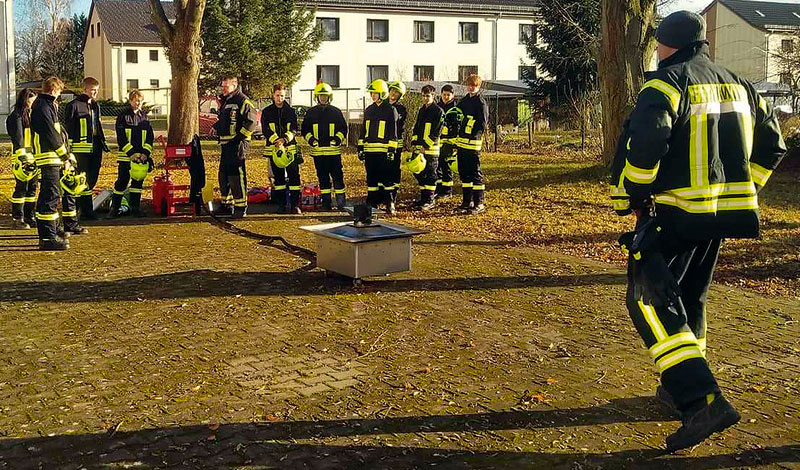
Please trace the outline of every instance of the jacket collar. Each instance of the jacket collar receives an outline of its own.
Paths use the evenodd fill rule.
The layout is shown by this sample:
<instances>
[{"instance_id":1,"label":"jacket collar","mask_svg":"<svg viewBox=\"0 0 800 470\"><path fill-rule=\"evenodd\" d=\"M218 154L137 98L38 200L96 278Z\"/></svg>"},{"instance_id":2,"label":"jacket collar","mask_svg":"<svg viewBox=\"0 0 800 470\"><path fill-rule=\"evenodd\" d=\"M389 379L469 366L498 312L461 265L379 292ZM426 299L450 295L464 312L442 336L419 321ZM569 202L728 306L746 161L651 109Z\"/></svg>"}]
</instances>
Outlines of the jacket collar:
<instances>
[{"instance_id":1,"label":"jacket collar","mask_svg":"<svg viewBox=\"0 0 800 470\"><path fill-rule=\"evenodd\" d=\"M698 41L687 46L677 51L671 56L659 62L658 67L659 69L691 60L699 56L703 56L709 59L709 50L707 41Z\"/></svg>"}]
</instances>

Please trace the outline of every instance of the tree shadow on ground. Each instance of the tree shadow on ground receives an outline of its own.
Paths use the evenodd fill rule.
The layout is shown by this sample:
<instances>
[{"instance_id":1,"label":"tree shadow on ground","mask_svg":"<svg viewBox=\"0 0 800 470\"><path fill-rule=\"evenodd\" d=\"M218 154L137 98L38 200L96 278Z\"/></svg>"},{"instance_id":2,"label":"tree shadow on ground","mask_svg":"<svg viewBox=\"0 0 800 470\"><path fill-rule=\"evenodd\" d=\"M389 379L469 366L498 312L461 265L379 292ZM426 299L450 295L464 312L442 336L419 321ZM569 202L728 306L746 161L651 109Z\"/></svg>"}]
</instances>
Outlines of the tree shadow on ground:
<instances>
[{"instance_id":1,"label":"tree shadow on ground","mask_svg":"<svg viewBox=\"0 0 800 470\"><path fill-rule=\"evenodd\" d=\"M608 175L608 169L601 163L586 167L582 167L565 172L560 171L563 167L555 166L551 169L546 167L538 171L534 168L504 168L502 171L503 179L487 178L486 190L520 189L534 189L551 185L585 182L603 182Z\"/></svg>"},{"instance_id":2,"label":"tree shadow on ground","mask_svg":"<svg viewBox=\"0 0 800 470\"><path fill-rule=\"evenodd\" d=\"M0 281L0 301L27 300L70 302L107 301L121 301L143 299L202 298L235 296L306 295L326 295L352 290L349 279L326 278L323 272L230 272L207 270L194 270L181 272L106 281ZM358 292L418 292L522 289L533 287L588 286L595 285L623 285L626 281L625 274L593 274L505 276L458 278L387 279L366 280Z\"/></svg>"},{"instance_id":3,"label":"tree shadow on ground","mask_svg":"<svg viewBox=\"0 0 800 470\"><path fill-rule=\"evenodd\" d=\"M712 456L665 456L662 450L653 448L604 452L556 452L497 450L469 449L469 437L464 433L585 426L599 426L618 423L657 422L671 420L649 397L615 399L606 405L569 409L492 412L474 414L331 420L223 424L219 426L191 425L122 432L5 439L0 440L0 460L15 469L34 468L85 468L89 470L114 467L151 468L175 467L186 468L228 468L245 465L261 468L300 469L365 468L408 469L421 467L518 469L527 468L614 468L656 469L673 468L709 469L800 462L800 445L786 445ZM342 444L302 443L298 440L336 439L410 433L459 433L458 449L448 448Z\"/></svg>"}]
</instances>

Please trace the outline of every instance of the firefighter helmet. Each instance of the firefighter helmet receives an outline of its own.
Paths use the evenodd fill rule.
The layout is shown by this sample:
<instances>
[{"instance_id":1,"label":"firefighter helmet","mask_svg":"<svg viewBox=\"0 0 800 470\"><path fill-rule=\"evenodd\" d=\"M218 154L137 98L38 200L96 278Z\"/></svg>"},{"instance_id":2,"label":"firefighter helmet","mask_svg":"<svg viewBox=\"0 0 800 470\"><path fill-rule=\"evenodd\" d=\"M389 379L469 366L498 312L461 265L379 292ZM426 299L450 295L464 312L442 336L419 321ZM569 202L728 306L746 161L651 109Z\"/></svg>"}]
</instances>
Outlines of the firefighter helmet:
<instances>
[{"instance_id":1,"label":"firefighter helmet","mask_svg":"<svg viewBox=\"0 0 800 470\"><path fill-rule=\"evenodd\" d=\"M367 89L367 93L377 93L382 101L388 98L389 88L387 82L381 79L376 79L371 83Z\"/></svg>"},{"instance_id":2,"label":"firefighter helmet","mask_svg":"<svg viewBox=\"0 0 800 470\"><path fill-rule=\"evenodd\" d=\"M454 131L457 133L464 118L464 114L462 109L456 106L454 106L445 113L444 119L449 131L452 132Z\"/></svg>"},{"instance_id":3,"label":"firefighter helmet","mask_svg":"<svg viewBox=\"0 0 800 470\"><path fill-rule=\"evenodd\" d=\"M131 160L130 165L130 175L131 179L138 181L144 181L148 174L150 169L149 161L140 162Z\"/></svg>"},{"instance_id":4,"label":"firefighter helmet","mask_svg":"<svg viewBox=\"0 0 800 470\"><path fill-rule=\"evenodd\" d=\"M425 168L427 163L426 159L422 152L414 151L404 156L403 161L404 166L413 174L418 174L422 172Z\"/></svg>"},{"instance_id":5,"label":"firefighter helmet","mask_svg":"<svg viewBox=\"0 0 800 470\"><path fill-rule=\"evenodd\" d=\"M85 172L77 174L73 171L65 171L60 180L60 186L63 191L74 196L79 196L88 189Z\"/></svg>"},{"instance_id":6,"label":"firefighter helmet","mask_svg":"<svg viewBox=\"0 0 800 470\"><path fill-rule=\"evenodd\" d=\"M400 94L401 99L406 93L407 89L405 85L402 81L391 81L389 82L388 83L389 91L393 90L397 90Z\"/></svg>"},{"instance_id":7,"label":"firefighter helmet","mask_svg":"<svg viewBox=\"0 0 800 470\"><path fill-rule=\"evenodd\" d=\"M292 164L295 160L295 153L293 150L289 150L284 147L273 147L272 156L272 160L276 167L281 168L285 168Z\"/></svg>"},{"instance_id":8,"label":"firefighter helmet","mask_svg":"<svg viewBox=\"0 0 800 470\"><path fill-rule=\"evenodd\" d=\"M37 166L33 161L27 160L14 159L12 162L12 173L16 179L22 182L27 182L34 178L37 174Z\"/></svg>"},{"instance_id":9,"label":"firefighter helmet","mask_svg":"<svg viewBox=\"0 0 800 470\"><path fill-rule=\"evenodd\" d=\"M328 84L324 82L319 82L314 89L313 94L316 101L319 102L319 96L328 96L328 103L332 102L333 96L333 91L332 87Z\"/></svg>"}]
</instances>

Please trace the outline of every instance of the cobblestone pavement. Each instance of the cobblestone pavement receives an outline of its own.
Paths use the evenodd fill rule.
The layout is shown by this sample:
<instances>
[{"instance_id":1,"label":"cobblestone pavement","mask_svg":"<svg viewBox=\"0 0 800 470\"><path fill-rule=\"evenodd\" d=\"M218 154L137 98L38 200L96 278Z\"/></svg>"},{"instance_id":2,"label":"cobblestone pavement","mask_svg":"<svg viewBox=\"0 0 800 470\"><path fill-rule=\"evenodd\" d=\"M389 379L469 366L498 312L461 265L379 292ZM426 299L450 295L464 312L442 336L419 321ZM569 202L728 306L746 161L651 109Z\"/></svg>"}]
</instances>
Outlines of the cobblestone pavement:
<instances>
[{"instance_id":1,"label":"cobblestone pavement","mask_svg":"<svg viewBox=\"0 0 800 470\"><path fill-rule=\"evenodd\" d=\"M658 378L623 306L624 274L615 268L591 261L434 232L417 239L413 272L368 281L361 289L305 267L305 260L220 230L206 221L147 219L95 224L87 236L73 237L69 253L39 253L32 233L0 229L0 387L0 468L82 469L151 468L324 469L357 468L637 469L800 468L800 303L723 287L712 289L708 353L722 387L744 416L741 424L687 453L663 456L663 441L678 425L651 397ZM305 247L314 242L298 225L338 220L335 215L314 214L297 218L261 215L240 224L256 232L288 235Z\"/></svg>"}]
</instances>

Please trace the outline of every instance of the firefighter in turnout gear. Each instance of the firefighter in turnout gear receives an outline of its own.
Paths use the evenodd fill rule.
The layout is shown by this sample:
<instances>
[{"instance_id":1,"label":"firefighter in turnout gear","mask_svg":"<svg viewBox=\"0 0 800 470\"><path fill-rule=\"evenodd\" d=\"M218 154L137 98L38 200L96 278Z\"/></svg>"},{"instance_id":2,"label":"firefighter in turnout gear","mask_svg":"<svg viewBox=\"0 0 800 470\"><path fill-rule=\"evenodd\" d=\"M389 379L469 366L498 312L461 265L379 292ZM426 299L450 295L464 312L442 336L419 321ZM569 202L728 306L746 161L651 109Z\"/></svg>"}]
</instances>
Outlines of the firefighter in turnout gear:
<instances>
[{"instance_id":1,"label":"firefighter in turnout gear","mask_svg":"<svg viewBox=\"0 0 800 470\"><path fill-rule=\"evenodd\" d=\"M253 132L256 126L257 112L255 106L242 91L239 85L237 77L227 76L222 81L222 93L220 97L219 119L214 126L221 145L221 157L219 171L219 183L223 201L223 207L214 214L218 216L228 215L235 219L240 219L246 216L247 204L247 180L245 160L249 151Z\"/></svg>"},{"instance_id":2,"label":"firefighter in turnout gear","mask_svg":"<svg viewBox=\"0 0 800 470\"><path fill-rule=\"evenodd\" d=\"M395 193L387 188L393 188L395 178L394 173L395 159L399 159L397 125L399 118L398 112L389 102L389 86L384 80L378 79L372 82L367 90L374 102L366 108L358 145L358 158L365 163L367 186L367 204L373 207L378 207L381 203L385 204L387 213L394 214L395 210Z\"/></svg>"},{"instance_id":3,"label":"firefighter in turnout gear","mask_svg":"<svg viewBox=\"0 0 800 470\"><path fill-rule=\"evenodd\" d=\"M64 115L66 128L69 138L69 145L78 162L78 171L86 173L87 181L87 188L78 197L78 207L80 211L80 218L84 220L94 220L98 218L93 209L92 200L92 191L97 182L102 162L103 151L109 151L106 143L101 121L101 110L96 100L99 87L99 81L92 77L86 77L83 81L83 93L66 105Z\"/></svg>"},{"instance_id":4,"label":"firefighter in turnout gear","mask_svg":"<svg viewBox=\"0 0 800 470\"><path fill-rule=\"evenodd\" d=\"M443 111L434 101L435 88L427 84L422 89L423 104L418 113L415 124L412 139L413 155L422 154L426 162L424 169L415 176L419 184L420 192L420 197L414 206L421 210L430 210L434 205L439 157L439 137L441 133L443 118Z\"/></svg>"},{"instance_id":5,"label":"firefighter in turnout gear","mask_svg":"<svg viewBox=\"0 0 800 470\"><path fill-rule=\"evenodd\" d=\"M314 96L318 104L306 112L302 126L302 134L310 147L321 190L323 210L332 210L332 193L334 193L337 209L345 209L346 199L342 160L342 147L347 141L348 127L343 114L339 109L331 104L333 96L333 90L327 83L321 82L314 88Z\"/></svg>"},{"instance_id":6,"label":"firefighter in turnout gear","mask_svg":"<svg viewBox=\"0 0 800 470\"><path fill-rule=\"evenodd\" d=\"M397 135L398 147L397 154L399 157L405 145L404 139L406 122L408 113L406 108L400 101L407 91L405 84L400 81L388 81L389 93L389 102L396 110L398 114L397 131ZM391 187L385 187L384 190L389 191L393 193L392 199L396 201L402 175L401 166L401 157L390 161L391 172L393 177Z\"/></svg>"},{"instance_id":7,"label":"firefighter in turnout gear","mask_svg":"<svg viewBox=\"0 0 800 470\"><path fill-rule=\"evenodd\" d=\"M64 87L63 82L54 76L43 81L42 92L34 102L31 112L31 132L35 162L41 172L39 193L36 204L36 216L40 250L65 250L70 247L65 237L73 230L80 234L79 227L73 218L71 221L76 225L68 226L65 222L64 232L59 233L59 220L58 205L60 197L60 183L62 168L78 166L74 156L68 152L62 134L57 115L57 105L56 101ZM65 212L74 211L74 207L64 207Z\"/></svg>"},{"instance_id":8,"label":"firefighter in turnout gear","mask_svg":"<svg viewBox=\"0 0 800 470\"><path fill-rule=\"evenodd\" d=\"M12 228L28 230L36 225L34 214L36 198L36 189L39 178L39 174L32 151L31 128L31 108L36 97L35 91L24 87L18 95L13 110L6 121L6 128L12 142L12 168L15 181L15 188L11 198L12 208Z\"/></svg>"},{"instance_id":9,"label":"firefighter in turnout gear","mask_svg":"<svg viewBox=\"0 0 800 470\"><path fill-rule=\"evenodd\" d=\"M457 106L463 112L464 117L457 132L454 136L457 149L457 165L462 183L463 201L457 212L464 214L477 214L485 211L484 200L485 187L480 162L480 155L482 147L483 135L488 122L489 110L487 103L479 93L482 81L478 75L473 74L467 78L466 83L468 94L461 99Z\"/></svg>"},{"instance_id":10,"label":"firefighter in turnout gear","mask_svg":"<svg viewBox=\"0 0 800 470\"><path fill-rule=\"evenodd\" d=\"M140 209L140 204L144 181L148 173L152 170L154 165L151 155L153 149L154 133L146 113L142 110L143 96L139 90L132 90L129 94L129 105L124 112L117 117L115 125L117 140L120 150L117 158L118 166L118 175L114 187L111 207L108 215L111 219L120 215L120 209L124 193L130 181L129 207L131 216L138 217L144 216Z\"/></svg>"},{"instance_id":11,"label":"firefighter in turnout gear","mask_svg":"<svg viewBox=\"0 0 800 470\"><path fill-rule=\"evenodd\" d=\"M648 76L621 137L612 167L611 195L614 208L619 214L636 213L637 231L622 235L620 242L629 255L627 307L637 329L662 375L656 396L679 411L683 425L666 440L670 452L696 445L711 435L737 423L741 417L721 393L706 360L706 301L722 238L756 238L759 233L757 194L787 151L773 110L751 83L710 61L703 17L683 10L667 16L657 29L659 68Z\"/></svg>"},{"instance_id":12,"label":"firefighter in turnout gear","mask_svg":"<svg viewBox=\"0 0 800 470\"><path fill-rule=\"evenodd\" d=\"M301 163L297 157L298 148L296 137L298 130L297 116L294 110L286 100L286 84L276 84L273 88L272 103L262 110L261 119L262 131L267 142L264 156L270 159L272 173L274 177L273 198L278 204L278 213L284 213L301 214L300 203L301 184L299 164ZM289 203L287 208L286 199L287 188L289 192ZM279 155L287 159L273 157Z\"/></svg>"},{"instance_id":13,"label":"firefighter in turnout gear","mask_svg":"<svg viewBox=\"0 0 800 470\"><path fill-rule=\"evenodd\" d=\"M436 197L448 197L452 195L453 181L453 174L449 164L450 160L455 159L457 155L454 136L457 131L456 129L450 130L446 122L442 125L441 140L441 147L438 165L436 168L436 182L437 188L436 193ZM441 92L441 98L438 105L445 113L457 105L452 85L447 84L442 87Z\"/></svg>"}]
</instances>

